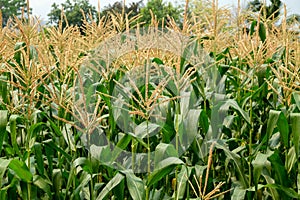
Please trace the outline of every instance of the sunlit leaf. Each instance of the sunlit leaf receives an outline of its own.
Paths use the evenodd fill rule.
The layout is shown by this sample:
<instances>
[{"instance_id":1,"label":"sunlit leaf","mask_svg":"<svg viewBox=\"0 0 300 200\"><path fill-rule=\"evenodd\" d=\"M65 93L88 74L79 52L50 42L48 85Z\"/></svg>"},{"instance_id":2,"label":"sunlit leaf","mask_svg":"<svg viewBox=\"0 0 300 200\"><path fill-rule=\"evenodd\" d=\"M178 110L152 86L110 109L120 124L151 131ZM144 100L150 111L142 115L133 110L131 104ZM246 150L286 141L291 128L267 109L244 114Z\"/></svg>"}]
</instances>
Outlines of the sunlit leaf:
<instances>
[{"instance_id":1,"label":"sunlit leaf","mask_svg":"<svg viewBox=\"0 0 300 200\"><path fill-rule=\"evenodd\" d=\"M13 159L15 160L11 160L9 164L9 168L14 171L15 174L21 179L26 182L31 182L33 178L33 176L29 170L27 166L24 162L17 159Z\"/></svg>"}]
</instances>

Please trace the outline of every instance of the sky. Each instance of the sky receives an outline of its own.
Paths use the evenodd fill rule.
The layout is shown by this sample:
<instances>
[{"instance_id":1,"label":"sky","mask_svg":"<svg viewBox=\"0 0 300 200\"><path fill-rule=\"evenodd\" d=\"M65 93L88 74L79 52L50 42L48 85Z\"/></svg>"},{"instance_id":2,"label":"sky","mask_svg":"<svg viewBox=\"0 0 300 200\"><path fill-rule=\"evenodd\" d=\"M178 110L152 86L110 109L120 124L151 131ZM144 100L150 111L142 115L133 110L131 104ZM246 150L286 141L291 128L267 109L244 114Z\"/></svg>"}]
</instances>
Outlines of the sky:
<instances>
[{"instance_id":1,"label":"sky","mask_svg":"<svg viewBox=\"0 0 300 200\"><path fill-rule=\"evenodd\" d=\"M51 5L54 3L60 4L66 1L64 0L30 0L30 6L32 9L33 15L39 16L42 20L47 20L47 15L50 11L51 9ZM282 2L286 4L288 12L288 14L293 14L295 13L300 14L300 0L282 0ZM237 7L237 4L238 0L220 0L218 1L220 6L233 6ZM112 4L119 0L100 0L100 7L101 9L109 4ZM98 7L98 0L90 0L90 3L96 7L97 9ZM183 0L166 0L164 1L169 1L173 3L180 2L186 2ZM126 0L126 4L128 4L132 2L137 2L140 0ZM247 0L241 0L242 6L247 4ZM148 2L146 1L148 0L144 0L144 3Z\"/></svg>"}]
</instances>

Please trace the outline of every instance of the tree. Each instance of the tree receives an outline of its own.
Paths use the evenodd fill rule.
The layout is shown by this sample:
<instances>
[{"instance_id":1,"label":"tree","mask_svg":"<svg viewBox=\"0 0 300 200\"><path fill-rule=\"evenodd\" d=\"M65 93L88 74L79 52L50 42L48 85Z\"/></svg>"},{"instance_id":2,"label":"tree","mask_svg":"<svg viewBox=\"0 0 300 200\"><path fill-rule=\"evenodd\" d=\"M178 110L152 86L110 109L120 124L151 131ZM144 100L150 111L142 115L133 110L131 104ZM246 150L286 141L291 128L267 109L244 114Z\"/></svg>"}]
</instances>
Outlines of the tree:
<instances>
[{"instance_id":1,"label":"tree","mask_svg":"<svg viewBox=\"0 0 300 200\"><path fill-rule=\"evenodd\" d=\"M270 18L275 19L280 15L280 11L282 3L281 0L270 0L271 4L269 6L265 5L264 4L262 1L258 0L252 0L254 1L250 1L247 7L254 12L260 12L262 16L263 16L267 19Z\"/></svg>"},{"instance_id":2,"label":"tree","mask_svg":"<svg viewBox=\"0 0 300 200\"><path fill-rule=\"evenodd\" d=\"M123 2L121 1L115 2L113 5L109 4L108 6L104 7L103 12L102 10L101 15L103 15L108 16L110 12L111 13L122 13L124 7L124 13L129 15L128 17L130 18L136 16L140 13L140 10L144 7L143 0L139 0L141 1L134 3L136 2L131 3L129 6L125 5L123 5Z\"/></svg>"},{"instance_id":3,"label":"tree","mask_svg":"<svg viewBox=\"0 0 300 200\"><path fill-rule=\"evenodd\" d=\"M11 18L14 16L20 17L22 13L22 10L24 10L24 14L27 14L27 7L26 0L0 0L0 8L2 16L2 27L6 26L7 23L10 17ZM29 12L31 13L31 8Z\"/></svg>"},{"instance_id":4,"label":"tree","mask_svg":"<svg viewBox=\"0 0 300 200\"><path fill-rule=\"evenodd\" d=\"M181 8L177 6L172 6L174 5L170 2L166 3L162 1L164 0L149 0L146 5L146 6L141 9L141 13L142 17L141 16L140 21L145 23L145 25L150 25L151 23L152 16L151 15L151 10L153 14L153 15L157 17L157 19L160 23L161 26L162 24L162 20L166 21L168 20L168 16L172 18L179 24L183 23L182 22L181 17L182 10Z\"/></svg>"},{"instance_id":5,"label":"tree","mask_svg":"<svg viewBox=\"0 0 300 200\"><path fill-rule=\"evenodd\" d=\"M73 4L70 0L66 0L66 2L62 3L60 7L55 3L52 4L52 8L49 14L48 15L49 19L49 23L52 24L58 25L58 24L61 19L62 8L65 16L66 16L67 22L64 20L62 20L62 26L64 29L67 25L67 23L70 25L81 27L82 28L84 18L85 19L89 20L90 18L90 14L93 18L95 17L97 12L95 7L90 4L88 0L73 0Z\"/></svg>"}]
</instances>

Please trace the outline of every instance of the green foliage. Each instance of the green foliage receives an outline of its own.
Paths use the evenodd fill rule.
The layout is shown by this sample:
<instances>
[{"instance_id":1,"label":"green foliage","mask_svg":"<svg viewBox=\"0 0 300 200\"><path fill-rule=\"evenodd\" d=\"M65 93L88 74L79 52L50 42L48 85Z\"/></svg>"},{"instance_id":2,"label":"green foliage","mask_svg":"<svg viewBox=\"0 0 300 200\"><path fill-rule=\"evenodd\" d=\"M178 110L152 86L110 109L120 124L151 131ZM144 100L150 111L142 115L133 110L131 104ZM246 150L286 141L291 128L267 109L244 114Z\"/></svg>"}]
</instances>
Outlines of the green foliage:
<instances>
[{"instance_id":1,"label":"green foliage","mask_svg":"<svg viewBox=\"0 0 300 200\"><path fill-rule=\"evenodd\" d=\"M24 11L25 16L22 17L27 17L27 12L28 14L26 0L0 0L0 8L2 16L2 27L6 26L7 23L10 17L11 18L13 19L14 16L19 17L21 17L22 11L23 9ZM31 10L30 8L30 12L31 14Z\"/></svg>"},{"instance_id":2,"label":"green foliage","mask_svg":"<svg viewBox=\"0 0 300 200\"><path fill-rule=\"evenodd\" d=\"M101 13L102 16L108 16L110 12L111 13L122 13L124 8L124 14L128 14L128 17L131 18L140 14L140 10L144 7L143 1L141 0L137 2L133 2L128 5L130 6L124 5L123 6L123 1L118 1L111 5L110 3L108 6L105 6Z\"/></svg>"},{"instance_id":3,"label":"green foliage","mask_svg":"<svg viewBox=\"0 0 300 200\"><path fill-rule=\"evenodd\" d=\"M96 16L97 11L95 7L91 5L89 1L87 0L66 0L66 2L65 2L60 5L53 3L51 7L53 7L48 15L50 24L57 25L61 22L62 24L62 28L64 28L68 25L73 26L77 26L82 28L84 18L88 21L93 20ZM61 18L64 14L65 18Z\"/></svg>"},{"instance_id":4,"label":"green foliage","mask_svg":"<svg viewBox=\"0 0 300 200\"><path fill-rule=\"evenodd\" d=\"M282 5L282 1L280 0L271 0L271 4L269 6L265 5L264 4L262 1L258 0L252 0L254 1L250 1L248 5L248 8L254 12L260 12L263 17L264 15L265 19L266 19L270 18L275 19L280 15L280 10Z\"/></svg>"},{"instance_id":5,"label":"green foliage","mask_svg":"<svg viewBox=\"0 0 300 200\"><path fill-rule=\"evenodd\" d=\"M275 199L299 199L300 191L300 169L299 165L300 147L300 102L297 60L297 48L299 43L290 36L288 47L280 45L286 43L286 39L271 51L278 39L261 20L253 20L248 35L231 29L227 32L223 29L215 30L215 38L200 32L188 37L194 44L183 50L182 57L174 59L156 55L149 58L149 63L142 68L147 81L134 84L132 79L124 83L124 77L132 75L135 71L130 69L130 63L139 60L130 54L120 56L130 60L128 66L116 62L106 66L91 49L104 39L103 35L114 36L116 29L109 27L102 27L102 22L90 27L92 34L80 35L75 28L67 27L63 30L52 27L37 32L28 24L16 24L24 30L31 30L30 34L25 31L20 31L21 36L16 36L13 31L3 38L7 47L1 49L0 104L0 199L177 199ZM190 63L185 60L191 51L197 51L199 46L211 51L207 56L207 63ZM77 60L85 60L87 54L92 55L92 62L88 65L95 74L90 74ZM238 37L237 41L218 47L225 37L218 41L218 31L227 37ZM160 116L166 121L150 120L153 113L148 110L152 107L159 109ZM175 9L160 1L149 3L148 7L165 6L167 11ZM83 99L81 105L86 113L79 113L74 102L76 98ZM65 14L71 15L71 9L76 5L69 2ZM130 102L125 106L119 101L122 97ZM163 18L167 12L163 10L157 10L161 15L156 15ZM242 47L238 47L243 37L247 38ZM125 84L131 84L133 89L128 92ZM157 72L149 75L145 72L150 69ZM133 169L142 168L142 172L138 172ZM145 52L139 52L142 59ZM239 53L245 49L245 55ZM133 42L137 38L130 38ZM149 11L144 8L144 13Z\"/></svg>"},{"instance_id":6,"label":"green foliage","mask_svg":"<svg viewBox=\"0 0 300 200\"><path fill-rule=\"evenodd\" d=\"M167 3L162 0L148 0L146 6L142 8L140 14L141 12L142 17L140 18L140 22L144 22L146 26L150 25L152 20L152 14L154 15L159 22L160 27L162 24L163 20L165 25L169 20L168 17L173 18L177 24L178 24L182 23L180 15L181 15L182 11L182 9L178 6L174 6L171 2L167 2Z\"/></svg>"}]
</instances>

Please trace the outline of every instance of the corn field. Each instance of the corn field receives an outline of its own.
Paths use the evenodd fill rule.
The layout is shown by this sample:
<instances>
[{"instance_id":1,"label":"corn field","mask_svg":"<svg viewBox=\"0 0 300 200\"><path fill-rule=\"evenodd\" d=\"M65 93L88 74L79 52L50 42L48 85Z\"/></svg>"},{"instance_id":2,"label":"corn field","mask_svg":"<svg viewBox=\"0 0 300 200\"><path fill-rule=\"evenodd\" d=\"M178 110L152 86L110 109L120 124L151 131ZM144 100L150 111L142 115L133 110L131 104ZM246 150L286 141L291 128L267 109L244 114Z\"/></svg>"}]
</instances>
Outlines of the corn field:
<instances>
[{"instance_id":1,"label":"corn field","mask_svg":"<svg viewBox=\"0 0 300 200\"><path fill-rule=\"evenodd\" d=\"M161 27L153 15L150 29L146 29L138 23L138 17L129 18L125 13L112 13L108 16L100 16L96 19L85 19L83 28L68 26L63 29L61 23L57 26L41 25L40 20L30 16L26 19L16 18L0 31L0 199L190 199L300 199L300 75L300 46L299 23L289 24L286 20L286 9L281 16L281 25L276 24L274 19L267 19L255 13L245 12L238 7L235 14L225 8L221 8L213 1L209 12L185 14L183 22L179 27L171 18Z\"/></svg>"}]
</instances>

